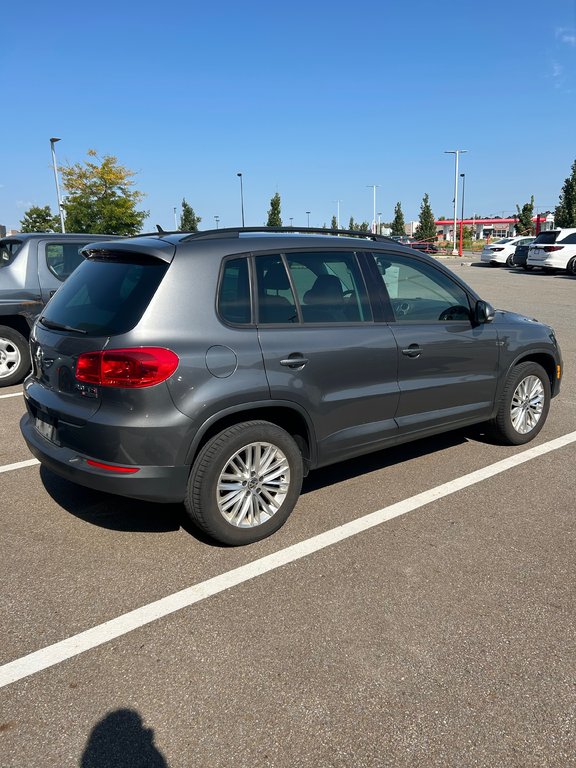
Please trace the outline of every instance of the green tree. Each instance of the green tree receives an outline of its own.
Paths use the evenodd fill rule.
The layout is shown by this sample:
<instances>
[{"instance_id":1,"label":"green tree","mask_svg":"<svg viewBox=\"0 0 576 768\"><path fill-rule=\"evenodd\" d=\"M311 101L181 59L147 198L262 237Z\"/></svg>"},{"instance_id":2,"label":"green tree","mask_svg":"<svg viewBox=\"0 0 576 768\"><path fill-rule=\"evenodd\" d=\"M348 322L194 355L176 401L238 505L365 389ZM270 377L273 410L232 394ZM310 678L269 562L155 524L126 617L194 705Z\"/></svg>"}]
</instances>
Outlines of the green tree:
<instances>
[{"instance_id":1,"label":"green tree","mask_svg":"<svg viewBox=\"0 0 576 768\"><path fill-rule=\"evenodd\" d=\"M523 205L522 209L516 204L517 212L514 216L515 220L516 235L530 235L534 233L535 228L532 220L534 213L534 197L532 194L530 201Z\"/></svg>"},{"instance_id":2,"label":"green tree","mask_svg":"<svg viewBox=\"0 0 576 768\"><path fill-rule=\"evenodd\" d=\"M66 226L69 231L85 233L102 233L124 235L133 235L141 231L143 223L148 215L148 211L137 211L136 206L144 197L143 193L132 189L134 183L131 178L136 174L118 163L116 156L106 155L100 160L95 150L90 149L87 154L89 159L83 163L78 163L61 167L66 196L63 206L66 213Z\"/></svg>"},{"instance_id":3,"label":"green tree","mask_svg":"<svg viewBox=\"0 0 576 768\"><path fill-rule=\"evenodd\" d=\"M337 219L335 215L333 215L331 221L331 229L336 229L338 228L338 224Z\"/></svg>"},{"instance_id":4,"label":"green tree","mask_svg":"<svg viewBox=\"0 0 576 768\"><path fill-rule=\"evenodd\" d=\"M415 233L415 239L422 241L428 241L433 242L436 238L436 228L435 221L429 201L429 195L426 193L423 198L420 210L419 221Z\"/></svg>"},{"instance_id":5,"label":"green tree","mask_svg":"<svg viewBox=\"0 0 576 768\"><path fill-rule=\"evenodd\" d=\"M267 227L282 227L281 210L281 200L280 196L277 191L271 199L270 204L270 208L268 213Z\"/></svg>"},{"instance_id":6,"label":"green tree","mask_svg":"<svg viewBox=\"0 0 576 768\"><path fill-rule=\"evenodd\" d=\"M394 218L391 229L392 229L391 234L395 236L400 236L405 235L405 222L400 202L398 202L395 207L395 213Z\"/></svg>"},{"instance_id":7,"label":"green tree","mask_svg":"<svg viewBox=\"0 0 576 768\"><path fill-rule=\"evenodd\" d=\"M197 216L193 208L189 205L185 199L182 200L182 211L180 219L179 231L194 232L198 231L198 226L201 221L201 217Z\"/></svg>"},{"instance_id":8,"label":"green tree","mask_svg":"<svg viewBox=\"0 0 576 768\"><path fill-rule=\"evenodd\" d=\"M348 230L352 231L356 230L357 227L353 216L351 216L349 220L348 229Z\"/></svg>"},{"instance_id":9,"label":"green tree","mask_svg":"<svg viewBox=\"0 0 576 768\"><path fill-rule=\"evenodd\" d=\"M559 204L555 210L555 225L558 227L576 227L576 159L571 168L571 175L565 181L559 199Z\"/></svg>"},{"instance_id":10,"label":"green tree","mask_svg":"<svg viewBox=\"0 0 576 768\"><path fill-rule=\"evenodd\" d=\"M61 226L60 217L52 214L50 207L47 205L43 207L35 206L30 207L25 213L20 223L20 229L22 233L45 232L61 232Z\"/></svg>"}]
</instances>

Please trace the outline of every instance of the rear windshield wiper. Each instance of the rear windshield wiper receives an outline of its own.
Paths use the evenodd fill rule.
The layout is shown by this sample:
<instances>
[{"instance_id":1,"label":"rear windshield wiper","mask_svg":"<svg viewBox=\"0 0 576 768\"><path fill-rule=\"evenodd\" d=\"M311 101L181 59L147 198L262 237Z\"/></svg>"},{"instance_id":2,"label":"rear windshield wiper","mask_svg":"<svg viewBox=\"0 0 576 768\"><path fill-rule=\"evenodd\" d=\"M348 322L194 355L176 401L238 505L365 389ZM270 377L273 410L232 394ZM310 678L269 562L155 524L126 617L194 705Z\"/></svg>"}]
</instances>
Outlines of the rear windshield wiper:
<instances>
[{"instance_id":1,"label":"rear windshield wiper","mask_svg":"<svg viewBox=\"0 0 576 768\"><path fill-rule=\"evenodd\" d=\"M77 328L64 324L59 323L48 319L44 316L42 316L39 321L42 325L48 328L56 330L62 330L84 334L88 332L86 330Z\"/></svg>"}]
</instances>

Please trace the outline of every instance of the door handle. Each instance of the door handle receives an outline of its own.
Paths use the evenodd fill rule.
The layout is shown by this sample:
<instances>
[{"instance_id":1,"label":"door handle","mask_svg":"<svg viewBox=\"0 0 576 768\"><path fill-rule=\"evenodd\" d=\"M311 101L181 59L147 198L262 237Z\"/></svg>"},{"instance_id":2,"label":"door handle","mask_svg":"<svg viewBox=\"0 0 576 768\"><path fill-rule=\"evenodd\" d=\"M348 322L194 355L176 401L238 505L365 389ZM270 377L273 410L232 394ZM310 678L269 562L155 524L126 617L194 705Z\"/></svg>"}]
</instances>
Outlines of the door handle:
<instances>
[{"instance_id":1,"label":"door handle","mask_svg":"<svg viewBox=\"0 0 576 768\"><path fill-rule=\"evenodd\" d=\"M308 363L308 359L300 355L295 355L284 359L280 360L280 365L294 369L299 369L304 367Z\"/></svg>"},{"instance_id":2,"label":"door handle","mask_svg":"<svg viewBox=\"0 0 576 768\"><path fill-rule=\"evenodd\" d=\"M402 349L402 354L411 358L416 358L420 356L423 352L423 348L419 345L414 343L409 346L409 347Z\"/></svg>"}]
</instances>

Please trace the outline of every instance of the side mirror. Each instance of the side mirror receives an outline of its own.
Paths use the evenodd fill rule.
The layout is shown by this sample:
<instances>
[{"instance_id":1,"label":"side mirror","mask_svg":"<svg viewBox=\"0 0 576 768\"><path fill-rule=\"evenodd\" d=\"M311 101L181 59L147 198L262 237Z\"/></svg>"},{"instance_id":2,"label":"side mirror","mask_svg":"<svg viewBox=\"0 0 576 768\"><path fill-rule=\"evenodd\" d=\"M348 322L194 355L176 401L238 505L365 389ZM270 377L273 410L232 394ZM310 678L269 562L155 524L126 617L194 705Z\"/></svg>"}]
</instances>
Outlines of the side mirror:
<instances>
[{"instance_id":1,"label":"side mirror","mask_svg":"<svg viewBox=\"0 0 576 768\"><path fill-rule=\"evenodd\" d=\"M495 310L487 301L480 300L476 303L475 310L475 319L476 323L480 324L492 322L494 318L495 314Z\"/></svg>"}]
</instances>

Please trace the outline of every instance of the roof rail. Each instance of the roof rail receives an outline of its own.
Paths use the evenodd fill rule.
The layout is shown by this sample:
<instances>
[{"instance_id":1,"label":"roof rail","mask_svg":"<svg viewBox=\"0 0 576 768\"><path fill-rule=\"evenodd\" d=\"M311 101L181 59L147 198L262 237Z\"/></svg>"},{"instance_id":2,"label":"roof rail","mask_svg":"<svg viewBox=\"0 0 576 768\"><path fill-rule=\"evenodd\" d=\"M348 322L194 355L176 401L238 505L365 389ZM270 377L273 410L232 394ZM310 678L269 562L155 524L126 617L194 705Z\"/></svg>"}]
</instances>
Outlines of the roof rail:
<instances>
[{"instance_id":1,"label":"roof rail","mask_svg":"<svg viewBox=\"0 0 576 768\"><path fill-rule=\"evenodd\" d=\"M332 229L308 227L283 227L247 227L225 228L193 232L184 237L183 241L206 238L214 239L222 237L238 237L242 234L258 233L315 234L338 236L354 237L379 241L385 241L389 242L391 239L384 236L357 230L352 230Z\"/></svg>"}]
</instances>

